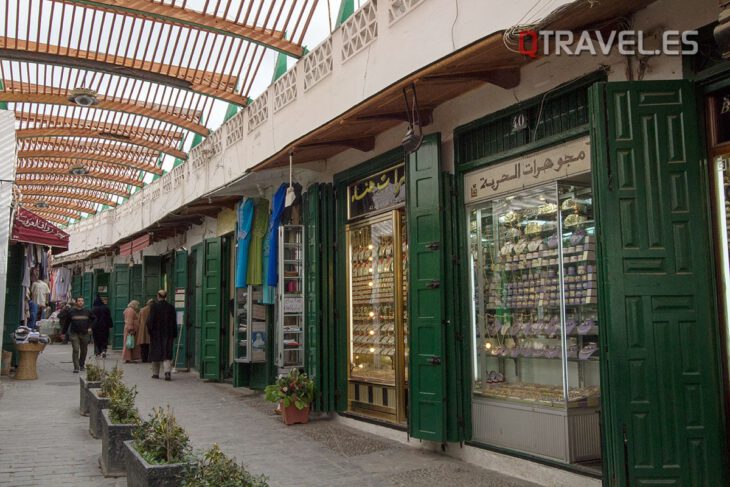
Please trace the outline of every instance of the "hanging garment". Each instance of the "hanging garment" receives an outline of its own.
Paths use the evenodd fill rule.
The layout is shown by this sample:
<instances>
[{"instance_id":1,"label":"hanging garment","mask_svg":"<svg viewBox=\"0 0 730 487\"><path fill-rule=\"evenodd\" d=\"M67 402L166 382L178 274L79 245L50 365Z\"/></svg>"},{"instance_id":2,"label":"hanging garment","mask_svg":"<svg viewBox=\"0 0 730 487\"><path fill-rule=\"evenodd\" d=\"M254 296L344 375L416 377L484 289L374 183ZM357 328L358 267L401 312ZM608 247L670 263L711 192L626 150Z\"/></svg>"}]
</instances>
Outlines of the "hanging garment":
<instances>
[{"instance_id":1,"label":"hanging garment","mask_svg":"<svg viewBox=\"0 0 730 487\"><path fill-rule=\"evenodd\" d=\"M69 295L71 291L72 277L71 269L66 268L60 268L55 271L55 279L53 289L55 296L52 300L56 301L67 302L69 299Z\"/></svg>"},{"instance_id":2,"label":"hanging garment","mask_svg":"<svg viewBox=\"0 0 730 487\"><path fill-rule=\"evenodd\" d=\"M30 255L29 245L26 245L24 251L24 267L23 274L22 287L29 288L31 284L30 274L32 265Z\"/></svg>"},{"instance_id":3,"label":"hanging garment","mask_svg":"<svg viewBox=\"0 0 730 487\"><path fill-rule=\"evenodd\" d=\"M235 288L245 288L247 285L247 278L249 259L249 251L251 239L251 232L254 216L254 199L248 198L241 204L239 204L237 214L237 246L236 261Z\"/></svg>"},{"instance_id":4,"label":"hanging garment","mask_svg":"<svg viewBox=\"0 0 730 487\"><path fill-rule=\"evenodd\" d=\"M263 271L264 267L263 260L263 242L266 235L269 221L269 215L268 200L258 198L255 202L254 217L251 233L251 239L249 253L247 279L248 285L259 286L263 284Z\"/></svg>"},{"instance_id":5,"label":"hanging garment","mask_svg":"<svg viewBox=\"0 0 730 487\"><path fill-rule=\"evenodd\" d=\"M266 266L264 283L269 286L276 287L278 280L278 230L282 214L284 207L287 184L282 184L275 194L272 204L272 212L269 223L264 250L264 254L269 257L266 262Z\"/></svg>"}]
</instances>

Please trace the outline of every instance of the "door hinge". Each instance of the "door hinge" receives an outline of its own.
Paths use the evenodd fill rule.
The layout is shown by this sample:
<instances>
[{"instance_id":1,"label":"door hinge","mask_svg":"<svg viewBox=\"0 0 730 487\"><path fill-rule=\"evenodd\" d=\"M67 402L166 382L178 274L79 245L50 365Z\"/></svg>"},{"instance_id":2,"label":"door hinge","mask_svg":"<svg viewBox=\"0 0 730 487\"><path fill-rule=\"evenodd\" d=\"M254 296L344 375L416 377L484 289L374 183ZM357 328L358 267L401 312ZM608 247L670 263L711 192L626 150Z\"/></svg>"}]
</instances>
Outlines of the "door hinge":
<instances>
[{"instance_id":1,"label":"door hinge","mask_svg":"<svg viewBox=\"0 0 730 487\"><path fill-rule=\"evenodd\" d=\"M433 357L429 357L427 360L428 363L434 366L439 365L441 365L441 357L437 356L431 356Z\"/></svg>"},{"instance_id":2,"label":"door hinge","mask_svg":"<svg viewBox=\"0 0 730 487\"><path fill-rule=\"evenodd\" d=\"M442 319L441 324L446 326L451 324L449 323L451 323L449 319Z\"/></svg>"}]
</instances>

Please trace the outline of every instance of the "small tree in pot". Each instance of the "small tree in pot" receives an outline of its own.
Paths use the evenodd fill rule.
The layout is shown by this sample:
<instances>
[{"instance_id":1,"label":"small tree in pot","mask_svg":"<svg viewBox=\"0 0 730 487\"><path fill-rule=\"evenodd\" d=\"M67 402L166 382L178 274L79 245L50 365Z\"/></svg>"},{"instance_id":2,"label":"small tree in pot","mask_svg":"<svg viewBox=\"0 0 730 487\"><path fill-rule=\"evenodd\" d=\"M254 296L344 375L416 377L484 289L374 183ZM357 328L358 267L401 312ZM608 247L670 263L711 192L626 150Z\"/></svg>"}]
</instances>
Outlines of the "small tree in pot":
<instances>
[{"instance_id":1,"label":"small tree in pot","mask_svg":"<svg viewBox=\"0 0 730 487\"><path fill-rule=\"evenodd\" d=\"M133 432L133 440L124 442L127 453L127 487L177 487L185 471L192 459L189 439L185 431L177 422L172 410L168 407L167 409L155 408L149 419L141 423Z\"/></svg>"},{"instance_id":2,"label":"small tree in pot","mask_svg":"<svg viewBox=\"0 0 730 487\"><path fill-rule=\"evenodd\" d=\"M141 420L135 404L137 390L136 386L130 387L121 382L111 391L109 409L102 410L102 454L99 459L102 471L105 476L111 476L124 475L126 470L124 441L131 440L133 432Z\"/></svg>"},{"instance_id":3,"label":"small tree in pot","mask_svg":"<svg viewBox=\"0 0 730 487\"><path fill-rule=\"evenodd\" d=\"M275 384L270 385L265 388L265 395L266 399L272 402L279 403L285 423L288 425L299 423L308 423L309 419L310 405L314 398L314 382L304 373L300 373L298 369L292 369L288 375L282 375L278 377Z\"/></svg>"}]
</instances>

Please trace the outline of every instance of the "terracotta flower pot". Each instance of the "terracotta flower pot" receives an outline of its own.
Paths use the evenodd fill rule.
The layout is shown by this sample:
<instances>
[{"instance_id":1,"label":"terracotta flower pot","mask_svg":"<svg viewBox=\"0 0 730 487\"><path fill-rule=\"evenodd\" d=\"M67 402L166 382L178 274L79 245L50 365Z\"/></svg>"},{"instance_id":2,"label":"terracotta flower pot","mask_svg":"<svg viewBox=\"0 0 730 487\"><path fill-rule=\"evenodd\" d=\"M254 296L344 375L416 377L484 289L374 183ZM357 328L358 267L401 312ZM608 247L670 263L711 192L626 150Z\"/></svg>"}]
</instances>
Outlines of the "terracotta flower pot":
<instances>
[{"instance_id":1,"label":"terracotta flower pot","mask_svg":"<svg viewBox=\"0 0 730 487\"><path fill-rule=\"evenodd\" d=\"M308 405L303 409L299 410L294 404L288 407L284 407L281 403L282 416L286 425L291 425L299 423L304 424L308 423L310 410L310 405Z\"/></svg>"}]
</instances>

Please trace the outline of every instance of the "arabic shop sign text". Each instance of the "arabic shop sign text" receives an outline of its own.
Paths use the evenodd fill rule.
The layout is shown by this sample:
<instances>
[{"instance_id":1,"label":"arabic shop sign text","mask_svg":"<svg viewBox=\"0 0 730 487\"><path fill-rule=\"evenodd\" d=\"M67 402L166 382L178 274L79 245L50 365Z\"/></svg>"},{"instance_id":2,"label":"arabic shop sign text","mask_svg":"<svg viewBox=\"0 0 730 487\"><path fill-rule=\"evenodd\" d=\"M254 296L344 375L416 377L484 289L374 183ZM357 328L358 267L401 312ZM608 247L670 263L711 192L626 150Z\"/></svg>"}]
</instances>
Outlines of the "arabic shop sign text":
<instances>
[{"instance_id":1,"label":"arabic shop sign text","mask_svg":"<svg viewBox=\"0 0 730 487\"><path fill-rule=\"evenodd\" d=\"M353 218L394 207L404 203L406 194L405 181L405 166L401 164L354 183L348 187L348 206L349 218Z\"/></svg>"},{"instance_id":2,"label":"arabic shop sign text","mask_svg":"<svg viewBox=\"0 0 730 487\"><path fill-rule=\"evenodd\" d=\"M499 195L561 179L590 171L590 145L588 136L515 159L466 174L464 184L466 189L465 200L467 204L480 200L492 198Z\"/></svg>"}]
</instances>

